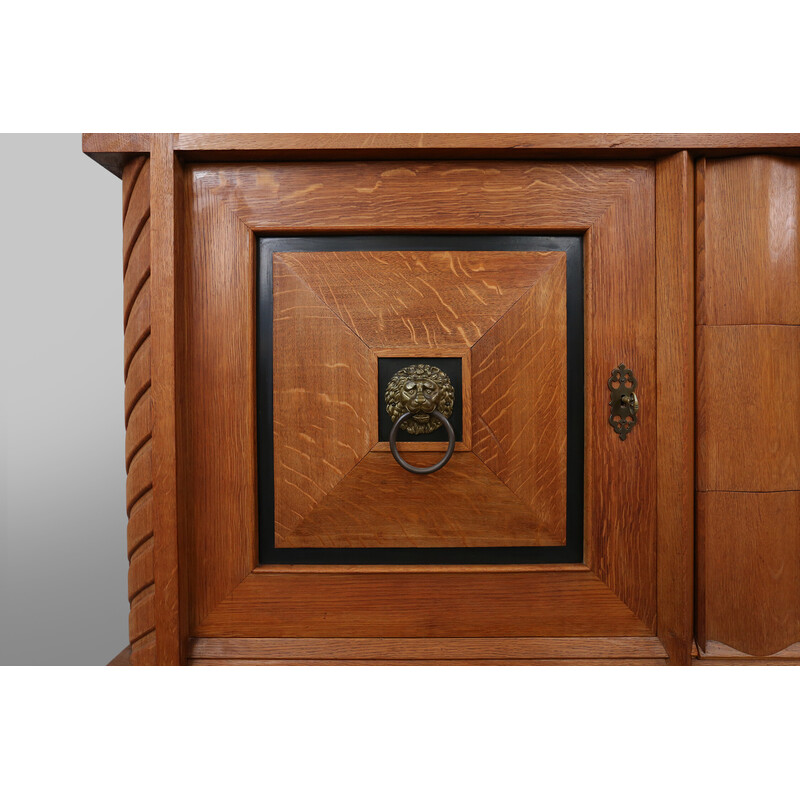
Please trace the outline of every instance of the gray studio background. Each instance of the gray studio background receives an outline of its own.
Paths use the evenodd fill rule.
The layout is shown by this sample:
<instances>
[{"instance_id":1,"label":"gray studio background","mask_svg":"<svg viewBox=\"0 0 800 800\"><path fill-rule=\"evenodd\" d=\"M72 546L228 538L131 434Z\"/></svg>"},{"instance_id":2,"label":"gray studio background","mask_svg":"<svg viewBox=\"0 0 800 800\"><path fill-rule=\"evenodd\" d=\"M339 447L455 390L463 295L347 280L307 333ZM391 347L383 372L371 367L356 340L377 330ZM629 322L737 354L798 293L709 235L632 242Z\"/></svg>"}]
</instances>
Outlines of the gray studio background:
<instances>
[{"instance_id":1,"label":"gray studio background","mask_svg":"<svg viewBox=\"0 0 800 800\"><path fill-rule=\"evenodd\" d=\"M0 228L2 243L0 273L0 665L100 665L110 661L127 643L127 586L122 347L121 182L82 153L80 134L0 135Z\"/></svg>"}]
</instances>

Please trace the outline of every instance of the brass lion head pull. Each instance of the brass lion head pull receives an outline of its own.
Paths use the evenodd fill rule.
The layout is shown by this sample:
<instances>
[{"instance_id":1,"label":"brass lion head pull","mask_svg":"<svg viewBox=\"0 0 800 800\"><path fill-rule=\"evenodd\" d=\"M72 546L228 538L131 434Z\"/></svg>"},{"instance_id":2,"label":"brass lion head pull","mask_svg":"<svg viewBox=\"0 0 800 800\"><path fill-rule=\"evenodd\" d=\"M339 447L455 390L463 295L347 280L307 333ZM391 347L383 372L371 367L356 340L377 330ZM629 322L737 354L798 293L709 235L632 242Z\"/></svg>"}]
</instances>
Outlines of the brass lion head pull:
<instances>
[{"instance_id":1,"label":"brass lion head pull","mask_svg":"<svg viewBox=\"0 0 800 800\"><path fill-rule=\"evenodd\" d=\"M417 364L401 368L391 379L385 392L386 410L394 423L403 414L410 411L411 415L399 425L402 429L413 435L432 433L443 425L433 414L435 410L447 417L452 416L454 401L454 389L449 378L441 369L429 364Z\"/></svg>"},{"instance_id":2,"label":"brass lion head pull","mask_svg":"<svg viewBox=\"0 0 800 800\"><path fill-rule=\"evenodd\" d=\"M417 364L402 368L391 378L385 393L386 410L394 423L389 438L391 452L398 464L408 471L417 474L430 474L442 468L449 460L455 449L455 432L448 419L452 414L454 402L454 389L448 376L437 367L427 364ZM431 467L416 467L408 463L399 454L396 441L400 427L413 436L433 432L444 425L448 435L448 448L443 458Z\"/></svg>"}]
</instances>

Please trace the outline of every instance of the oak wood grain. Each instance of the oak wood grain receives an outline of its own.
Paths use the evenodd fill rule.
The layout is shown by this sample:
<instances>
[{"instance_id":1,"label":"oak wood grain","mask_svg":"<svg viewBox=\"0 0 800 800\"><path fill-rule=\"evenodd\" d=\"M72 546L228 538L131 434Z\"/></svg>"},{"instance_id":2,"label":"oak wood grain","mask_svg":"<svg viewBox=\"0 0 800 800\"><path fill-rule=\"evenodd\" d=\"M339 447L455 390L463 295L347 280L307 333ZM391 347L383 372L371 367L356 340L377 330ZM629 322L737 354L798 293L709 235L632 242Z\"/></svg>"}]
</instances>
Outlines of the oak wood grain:
<instances>
[{"instance_id":1,"label":"oak wood grain","mask_svg":"<svg viewBox=\"0 0 800 800\"><path fill-rule=\"evenodd\" d=\"M694 464L694 196L693 165L686 151L659 161L656 167L656 258L657 326L658 484L657 493L658 634L668 653L671 664L690 665L693 632Z\"/></svg>"},{"instance_id":2,"label":"oak wood grain","mask_svg":"<svg viewBox=\"0 0 800 800\"><path fill-rule=\"evenodd\" d=\"M241 635L248 625L260 626L259 595L269 605L266 584L254 583L253 598L240 601L256 561L254 386L254 232L278 235L314 232L576 231L585 233L585 269L587 365L587 472L586 557L589 565L640 621L636 634L653 633L656 612L655 503L655 429L644 424L622 444L607 425L607 381L610 370L625 358L641 377L643 409L655 419L654 167L646 163L550 164L475 161L440 163L412 162L193 166L189 169L190 205L185 359L187 395L193 398L180 448L189 467L187 525L193 536L189 561L193 634L220 624L228 635ZM272 620L305 603L305 590L295 595L308 576L289 574L282 599L269 611ZM303 635L303 615L283 618L281 635ZM513 590L504 573L489 574L497 599ZM343 585L335 602L352 606L370 602ZM606 314L618 305L620 285L632 293L625 314ZM378 605L373 612L374 631L388 609ZM553 611L556 594L543 603ZM626 456L620 468L618 444ZM576 604L594 604L587 595ZM427 628L417 617L417 632ZM567 622L561 633L572 635Z\"/></svg>"},{"instance_id":3,"label":"oak wood grain","mask_svg":"<svg viewBox=\"0 0 800 800\"><path fill-rule=\"evenodd\" d=\"M134 245L124 277L123 286L123 319L126 326L134 302L144 283L150 275L151 246L150 241L150 221L148 217Z\"/></svg>"},{"instance_id":4,"label":"oak wood grain","mask_svg":"<svg viewBox=\"0 0 800 800\"><path fill-rule=\"evenodd\" d=\"M184 334L180 340L179 379L184 397L192 397L180 422L178 445L182 467L183 528L192 539L185 555L188 583L190 625L192 629L249 574L257 562L256 432L255 349L255 252L252 232L218 203L197 194L196 176L189 175L187 189L190 193L186 229L186 267L182 276L181 315Z\"/></svg>"},{"instance_id":5,"label":"oak wood grain","mask_svg":"<svg viewBox=\"0 0 800 800\"><path fill-rule=\"evenodd\" d=\"M655 251L659 267L654 280L648 271L653 249L644 242L625 239L624 226L644 231L648 213L654 222L645 165L618 165L619 171L607 164L561 166L560 176L553 165L512 165L500 162L452 163L446 167L447 177L433 165L417 165L413 162L399 162L393 165L327 165L331 170L315 176L316 165L277 165L265 168L242 167L230 168L192 167L192 180L202 175L202 188L192 187L192 200L201 208L186 227L193 239L189 270L206 269L209 275L187 281L185 324L189 341L179 344L186 363L174 364L181 379L186 378L187 395L196 406L180 434L181 460L190 474L182 494L182 503L201 502L201 493L211 485L213 496L207 504L220 506L207 516L202 508L185 514L185 529L198 537L198 553L190 560L198 608L197 619L214 621L215 601L227 596L233 604L225 608L225 623L234 626L249 613L234 601L236 583L246 575L248 562L254 564L254 518L252 489L248 486L250 466L241 470L240 461L251 459L254 406L243 399L252 386L252 366L242 365L252 352L252 300L243 289L252 289L252 231L371 230L372 223L380 230L478 230L482 229L503 230L565 230L586 231L587 363L587 477L593 488L587 492L587 539L587 563L653 629L657 596L658 629L672 658L684 640L680 631L680 602L672 606L677 622L665 631L664 611L669 612L670 604L661 598L674 598L671 587L680 585L678 562L685 558L678 538L661 542L660 531L679 531L686 504L681 488L687 476L686 457L682 450L686 438L677 437L671 450L665 443L667 412L662 405L668 396L672 401L687 397L685 387L671 394L661 378L676 375L675 349L685 340L685 287L679 274L663 266L676 264L663 254L665 228L676 231L666 237L682 251L686 242L679 208L666 226L658 211L662 197L675 188L660 186L659 172L664 175L663 164L656 167ZM642 483L621 491L627 495L620 497L619 488L604 470L614 452L597 449L600 426L594 427L594 415L604 404L596 374L591 376L590 358L597 360L612 349L612 340L622 332L630 341L640 332L633 323L597 321L598 310L613 307L613 294L598 271L613 264L608 273L627 286L629 281L641 280L633 289L633 315L646 319L645 289L650 280L656 285L659 305L670 312L677 311L676 325L667 324L668 314L653 315L657 321L658 373L658 440L651 440L646 448L623 451L645 474ZM706 259L706 222L698 230L698 267L705 276L724 263L718 258L708 271L703 263L728 248L738 254L756 240L770 271L782 270L788 263L786 237L797 236L785 223L789 217L791 186L774 167L777 161L772 160L769 167L744 170L726 164L724 174L735 176L727 183L714 182L724 172L711 163L711 194L721 199L720 185L729 198L737 185L742 188L745 197L751 198L741 230L750 225L754 234L742 245L722 240L710 241L712 251ZM381 152L399 155L401 145L429 157L432 140L370 139L333 142L311 136L303 146L323 151L318 157L330 158L350 148L348 157L378 152L369 148L392 146L396 149ZM792 312L797 285L785 280L783 297L770 296L768 283L760 282L753 291L753 316L762 322L776 313ZM150 385L142 365L150 363L149 336L143 340L126 366L131 389L126 384L126 420L136 409L136 402ZM643 504L644 535L638 540L632 537L631 517L626 516L652 477L647 454L657 453L658 502L653 510ZM254 152L280 154L288 159L312 152L287 138L278 144L263 139L231 142L232 158L245 158ZM703 147L729 147L731 155L740 146L776 147L776 139L719 136L714 142L705 138ZM128 183L123 182L125 208L137 210L133 190L145 163L140 160L128 169ZM633 142L612 139L583 142L596 155L599 147L610 147L618 157L628 146L646 148L644 139ZM150 652L155 660L155 635L146 633L137 643L131 659L140 661ZM467 150L467 141L438 141L455 157L475 157L479 150ZM230 332L230 339L223 344L197 333L197 328L207 324L211 330ZM221 139L184 143L204 148L202 157L215 158ZM771 216L784 221L775 228L775 243L764 237L764 220ZM126 261L129 269L134 267L134 256L140 234L126 239ZM705 173L699 172L698 216L705 217ZM668 169L683 182L679 194L686 189L684 163L677 159ZM167 134L161 142L162 154L181 144L179 139ZM794 541L792 525L783 521L782 547ZM529 143L538 158L547 152L545 138ZM785 364L777 368L778 377L768 376L767 389L783 382ZM742 271L741 287L762 279L758 273ZM509 157L532 156L517 145L507 142ZM653 529L647 525L657 512L659 531L656 560ZM204 396L197 392L207 367L210 374L210 387ZM145 506L147 492L131 508L132 521ZM650 432L639 426L626 444L640 441ZM729 204L720 219L734 219L741 212ZM558 179L571 184L572 199L559 191ZM556 148L568 146L568 141L555 135L549 144ZM127 288L125 303L133 303L139 287ZM466 199L461 208L446 196L454 192ZM697 151L699 139L681 139L685 146ZM490 146L489 138L472 141L469 147ZM225 413L235 418L226 426L216 424ZM216 574L203 573L203 563L215 564ZM425 185L416 196L406 188L416 183ZM226 327L237 314L242 321L240 328ZM727 286L719 284L713 296L723 298ZM233 363L222 366L218 360L221 355L230 355ZM782 474L786 471L775 467L768 453L762 460ZM207 298L206 290L226 295L223 299ZM643 403L643 409L655 415L655 403ZM336 198L342 201L343 215L336 217ZM173 240L172 250L165 248L164 253L178 254L178 244ZM229 447L228 451L211 439L219 436ZM646 380L639 393L645 392L656 383ZM721 361L716 369L722 374L730 365ZM129 141L116 145L132 152L133 146ZM699 560L698 569L705 575L706 559ZM640 279L636 272L636 263L645 264ZM223 241L214 240L220 230L229 237ZM653 594L642 588L649 576ZM142 539L134 555L145 548L147 539ZM227 477L227 482L214 484L219 474ZM230 386L220 379L223 375L234 379ZM716 208L709 212L719 228ZM680 511L670 506L670 498L677 501ZM669 292L679 292L674 306ZM652 155L654 151L640 148L638 153ZM220 561L206 559L217 551ZM482 153L497 155L497 150L486 149ZM297 580L298 575L288 570L285 574ZM655 359L651 370L647 377L654 378ZM745 173L754 179L748 188ZM704 586L699 593L705 608ZM725 313L731 307L719 300ZM771 332L755 334L770 339ZM194 436L198 441L183 449ZM514 167L521 179L514 182ZM657 560L657 581L652 575ZM542 207L533 207L545 196ZM135 229L132 217L127 230ZM208 432L199 430L208 421ZM235 350L243 344L242 357ZM776 369L771 358L768 371ZM507 188L513 184L517 197ZM744 358L737 352L732 361ZM99 139L92 146L102 149ZM209 458L217 462L209 469ZM437 202L444 212L436 213ZM671 202L681 200L673 193ZM400 170L407 165L410 175ZM274 209L285 201L286 208ZM626 362L641 353L637 350ZM648 350L644 341L640 352ZM501 146L496 138L492 147ZM631 479L632 472L621 477ZM736 275L729 286L736 285ZM797 366L790 359L789 367ZM170 489L163 496L170 497Z\"/></svg>"},{"instance_id":6,"label":"oak wood grain","mask_svg":"<svg viewBox=\"0 0 800 800\"><path fill-rule=\"evenodd\" d=\"M106 666L131 666L131 646L129 645L118 653Z\"/></svg>"},{"instance_id":7,"label":"oak wood grain","mask_svg":"<svg viewBox=\"0 0 800 800\"><path fill-rule=\"evenodd\" d=\"M179 326L176 308L182 288L181 277L184 256L183 241L185 207L183 170L173 151L173 137L169 134L153 134L151 153L152 208L151 213L151 276L140 292L140 297L152 283L152 352L151 356L153 416L152 463L154 546L154 605L156 644L156 664L175 665L183 663L188 630L188 597L180 553L177 439L179 405L176 354L178 347Z\"/></svg>"},{"instance_id":8,"label":"oak wood grain","mask_svg":"<svg viewBox=\"0 0 800 800\"><path fill-rule=\"evenodd\" d=\"M566 353L566 260L562 253L473 252L278 253L273 257L274 304L276 547L383 547L482 546L563 544L565 540L566 424L559 397L539 376L564 373ZM499 450L491 441L477 451L499 478L466 453L449 463L446 471L423 479L401 470L388 454L365 454L377 441L377 362L368 351L414 350L419 359L473 343L486 332L476 348L481 360L480 374L474 376L481 393L481 422L489 437L501 439ZM431 526L431 507L447 509Z\"/></svg>"},{"instance_id":9,"label":"oak wood grain","mask_svg":"<svg viewBox=\"0 0 800 800\"><path fill-rule=\"evenodd\" d=\"M124 184L126 167L144 159L149 152L151 144L150 139L151 135L147 133L83 133L82 138L82 150L91 158L118 177L122 177Z\"/></svg>"},{"instance_id":10,"label":"oak wood grain","mask_svg":"<svg viewBox=\"0 0 800 800\"><path fill-rule=\"evenodd\" d=\"M677 151L688 150L695 155L739 155L754 151L800 155L800 135L789 133L760 133L748 134L726 133L664 133L660 134L624 133L520 133L516 134L416 133L227 134L201 133L172 134L175 149L188 161L222 162L227 161L290 161L366 159L559 159L567 158L620 159L664 157ZM83 137L83 151L115 175L122 176L124 167L140 154L149 152L152 146L152 133L85 133Z\"/></svg>"},{"instance_id":11,"label":"oak wood grain","mask_svg":"<svg viewBox=\"0 0 800 800\"><path fill-rule=\"evenodd\" d=\"M152 585L154 581L153 564L153 541L152 537L143 542L131 557L128 574L128 597L130 603L136 595L148 586Z\"/></svg>"},{"instance_id":12,"label":"oak wood grain","mask_svg":"<svg viewBox=\"0 0 800 800\"><path fill-rule=\"evenodd\" d=\"M579 147L589 147L599 150L617 150L633 147L638 149L661 148L684 150L706 147L800 147L800 133L592 133L581 133L228 133L177 133L176 150L203 149L311 149L316 150L348 148L391 148L404 147L423 149L434 147L466 148L477 147L504 148L517 150L553 147L569 150Z\"/></svg>"},{"instance_id":13,"label":"oak wood grain","mask_svg":"<svg viewBox=\"0 0 800 800\"><path fill-rule=\"evenodd\" d=\"M697 639L702 648L719 639L718 647L735 650L708 655L704 652L699 663L736 663L736 651L750 654L747 663L768 663L777 650L798 639L800 567L797 495L800 488L800 351L800 288L800 240L797 235L800 198L800 164L799 160L760 155L726 160L706 159L698 166L698 323L697 432L698 464L697 577L698 592Z\"/></svg>"},{"instance_id":14,"label":"oak wood grain","mask_svg":"<svg viewBox=\"0 0 800 800\"><path fill-rule=\"evenodd\" d=\"M134 457L129 466L126 484L126 493L127 511L129 515L135 503L148 491L153 487L152 451L152 441L147 441Z\"/></svg>"},{"instance_id":15,"label":"oak wood grain","mask_svg":"<svg viewBox=\"0 0 800 800\"><path fill-rule=\"evenodd\" d=\"M153 535L152 493L147 493L133 506L129 518L127 530L127 539L128 545L127 554L130 561L134 552L148 539Z\"/></svg>"},{"instance_id":16,"label":"oak wood grain","mask_svg":"<svg viewBox=\"0 0 800 800\"><path fill-rule=\"evenodd\" d=\"M131 643L135 643L138 639L155 630L155 585L150 585L135 596L131 603L129 617L129 638Z\"/></svg>"},{"instance_id":17,"label":"oak wood grain","mask_svg":"<svg viewBox=\"0 0 800 800\"><path fill-rule=\"evenodd\" d=\"M518 563L504 564L340 564L259 564L252 572L261 574L300 573L315 574L323 573L344 574L378 574L407 572L420 573L467 573L471 572L487 574L517 572L521 573L538 572L576 572L587 573L591 571L584 564L574 562L557 564L522 564Z\"/></svg>"},{"instance_id":18,"label":"oak wood grain","mask_svg":"<svg viewBox=\"0 0 800 800\"><path fill-rule=\"evenodd\" d=\"M657 613L656 555L657 551L657 397L655 265L655 169L651 167L614 203L584 237L585 349L585 407L586 411L584 488L585 506L585 561L654 631ZM608 423L609 392L607 382L613 369L624 362L637 376L640 407L637 426L623 443Z\"/></svg>"},{"instance_id":19,"label":"oak wood grain","mask_svg":"<svg viewBox=\"0 0 800 800\"><path fill-rule=\"evenodd\" d=\"M529 540L529 544L566 544L566 455L567 433L565 406L566 352L566 257L560 254L545 254L535 282L472 348L473 452L536 516L540 532ZM501 531L493 525L486 525L490 530Z\"/></svg>"},{"instance_id":20,"label":"oak wood grain","mask_svg":"<svg viewBox=\"0 0 800 800\"><path fill-rule=\"evenodd\" d=\"M652 184L653 167L649 162L603 163L519 163L498 161L452 162L386 162L325 163L194 166L195 202L212 203L207 212L211 218L223 210L254 232L276 233L441 232L586 231L620 203L625 214L630 195ZM640 213L651 211L647 206Z\"/></svg>"},{"instance_id":21,"label":"oak wood grain","mask_svg":"<svg viewBox=\"0 0 800 800\"><path fill-rule=\"evenodd\" d=\"M131 649L130 662L132 666L151 666L156 664L156 631L152 631L131 644Z\"/></svg>"},{"instance_id":22,"label":"oak wood grain","mask_svg":"<svg viewBox=\"0 0 800 800\"><path fill-rule=\"evenodd\" d=\"M695 166L695 278L697 287L698 276L705 272L705 186L706 158L699 158ZM693 614L694 618L694 636L696 644L706 642L705 621L705 582L702 577L705 570L703 539L695 534L695 544L694 553L695 557L694 574L695 593ZM699 439L697 421L697 387L699 382L697 374L697 366L699 362L699 335L695 336L695 445L694 460L696 489L697 487L697 448ZM697 315L695 298L695 319ZM692 657L695 658L697 654L693 652Z\"/></svg>"},{"instance_id":23,"label":"oak wood grain","mask_svg":"<svg viewBox=\"0 0 800 800\"><path fill-rule=\"evenodd\" d=\"M128 575L129 619L130 663L152 663L153 650L150 643L155 641L154 624L154 574L152 464L153 407L150 389L152 382L150 351L151 310L149 281L151 258L150 219L151 201L150 160L142 156L129 161L123 171L123 293L125 404L126 441L125 445L127 480L126 495L129 520L127 531Z\"/></svg>"},{"instance_id":24,"label":"oak wood grain","mask_svg":"<svg viewBox=\"0 0 800 800\"><path fill-rule=\"evenodd\" d=\"M515 159L553 158L639 158L664 156L676 151L690 150L695 153L734 155L749 151L800 152L800 134L676 133L647 134L637 133L517 133L511 134L471 133L307 133L239 134L183 133L172 135L175 148L188 160L298 160L370 158L492 158ZM141 133L83 133L83 151L119 177L126 162L151 149L151 134Z\"/></svg>"},{"instance_id":25,"label":"oak wood grain","mask_svg":"<svg viewBox=\"0 0 800 800\"><path fill-rule=\"evenodd\" d=\"M800 324L800 160L761 155L727 159L708 159L705 164L702 214L697 221L704 231L704 259L698 272L697 320L699 324L719 325L734 324Z\"/></svg>"},{"instance_id":26,"label":"oak wood grain","mask_svg":"<svg viewBox=\"0 0 800 800\"><path fill-rule=\"evenodd\" d=\"M699 656L705 658L716 658L721 657L733 659L739 659L750 660L754 657L738 650L723 643L712 640L708 640L703 650L699 652ZM798 642L770 655L770 659L779 659L777 658L800 660L800 642Z\"/></svg>"},{"instance_id":27,"label":"oak wood grain","mask_svg":"<svg viewBox=\"0 0 800 800\"><path fill-rule=\"evenodd\" d=\"M141 397L132 411L126 428L125 449L126 469L130 468L131 461L143 446L152 436L153 416L152 400L148 389Z\"/></svg>"},{"instance_id":28,"label":"oak wood grain","mask_svg":"<svg viewBox=\"0 0 800 800\"><path fill-rule=\"evenodd\" d=\"M472 347L552 265L553 256L545 253L506 252L415 252L280 253L280 262L293 271L368 347L432 349L450 346Z\"/></svg>"},{"instance_id":29,"label":"oak wood grain","mask_svg":"<svg viewBox=\"0 0 800 800\"><path fill-rule=\"evenodd\" d=\"M137 402L150 386L152 381L149 336L142 341L130 361L125 381L125 421L126 425L131 414Z\"/></svg>"},{"instance_id":30,"label":"oak wood grain","mask_svg":"<svg viewBox=\"0 0 800 800\"><path fill-rule=\"evenodd\" d=\"M124 368L126 377L132 360L138 348L149 335L151 330L151 282L148 278L139 291L134 301L125 326L124 341Z\"/></svg>"},{"instance_id":31,"label":"oak wood grain","mask_svg":"<svg viewBox=\"0 0 800 800\"><path fill-rule=\"evenodd\" d=\"M135 243L144 225L150 216L151 202L150 171L150 159L147 159L141 169L135 177L135 181L130 191L130 198L127 204L123 221L123 274L127 271L130 256Z\"/></svg>"},{"instance_id":32,"label":"oak wood grain","mask_svg":"<svg viewBox=\"0 0 800 800\"><path fill-rule=\"evenodd\" d=\"M463 660L405 660L387 659L339 660L315 659L296 660L292 659L263 659L259 660L239 659L191 659L187 665L194 667L223 667L258 666L262 667L275 666L307 666L316 667L333 666L344 667L413 666L428 667L445 666L449 667L462 666L568 666L572 667L591 666L666 666L666 659L507 659L496 660L472 658ZM703 665L708 665L706 659Z\"/></svg>"},{"instance_id":33,"label":"oak wood grain","mask_svg":"<svg viewBox=\"0 0 800 800\"><path fill-rule=\"evenodd\" d=\"M296 272L287 254L276 254L273 259L274 347L273 365L275 504L275 546L323 546L314 533L314 523L309 521L309 514L362 459L377 440L377 366L367 346L329 307ZM345 529L360 523L348 514L341 520ZM305 534L297 529L305 524Z\"/></svg>"},{"instance_id":34,"label":"oak wood grain","mask_svg":"<svg viewBox=\"0 0 800 800\"><path fill-rule=\"evenodd\" d=\"M800 490L800 326L698 326L697 405L697 485L699 490L746 491Z\"/></svg>"},{"instance_id":35,"label":"oak wood grain","mask_svg":"<svg viewBox=\"0 0 800 800\"><path fill-rule=\"evenodd\" d=\"M390 453L372 452L367 454L303 520L291 534L281 540L286 547L448 547L554 545L563 543L563 529L554 528L550 519L524 502L472 453L455 453L444 469L426 476L415 475L399 467ZM415 453L409 460L426 467L442 458L440 452Z\"/></svg>"},{"instance_id":36,"label":"oak wood grain","mask_svg":"<svg viewBox=\"0 0 800 800\"><path fill-rule=\"evenodd\" d=\"M443 570L437 573L424 572L378 573L252 573L196 627L193 636L200 637L471 637L653 636L651 629L597 577L588 572L570 572L474 573Z\"/></svg>"},{"instance_id":37,"label":"oak wood grain","mask_svg":"<svg viewBox=\"0 0 800 800\"><path fill-rule=\"evenodd\" d=\"M697 576L704 586L704 605L698 611L704 617L702 626L706 637L753 656L769 656L800 641L800 491L751 493L737 492L702 492L698 494L697 536L702 540L704 553L702 573ZM707 648L707 641L699 641L700 647Z\"/></svg>"},{"instance_id":38,"label":"oak wood grain","mask_svg":"<svg viewBox=\"0 0 800 800\"><path fill-rule=\"evenodd\" d=\"M126 216L132 193L141 171L148 159L147 155L142 154L133 156L127 161L122 172L122 201L123 221ZM84 145L86 140L84 136Z\"/></svg>"},{"instance_id":39,"label":"oak wood grain","mask_svg":"<svg viewBox=\"0 0 800 800\"><path fill-rule=\"evenodd\" d=\"M559 638L545 637L513 638L494 637L484 638L391 638L372 638L198 638L190 640L189 659L253 659L322 659L333 661L344 659L407 659L411 661L428 660L510 659L637 658L664 658L667 654L657 637L571 637Z\"/></svg>"},{"instance_id":40,"label":"oak wood grain","mask_svg":"<svg viewBox=\"0 0 800 800\"><path fill-rule=\"evenodd\" d=\"M636 158L664 156L679 150L690 150L698 153L732 155L750 150L776 150L784 152L800 152L800 134L717 134L531 133L507 134L431 133L381 134L369 133L337 134L201 134L183 133L176 135L176 147L193 160L284 160L394 158L472 158L524 159L547 158Z\"/></svg>"},{"instance_id":41,"label":"oak wood grain","mask_svg":"<svg viewBox=\"0 0 800 800\"><path fill-rule=\"evenodd\" d=\"M701 666L705 667L710 666L800 666L800 659L757 659L753 658L749 659L727 658L693 658L692 666Z\"/></svg>"}]
</instances>

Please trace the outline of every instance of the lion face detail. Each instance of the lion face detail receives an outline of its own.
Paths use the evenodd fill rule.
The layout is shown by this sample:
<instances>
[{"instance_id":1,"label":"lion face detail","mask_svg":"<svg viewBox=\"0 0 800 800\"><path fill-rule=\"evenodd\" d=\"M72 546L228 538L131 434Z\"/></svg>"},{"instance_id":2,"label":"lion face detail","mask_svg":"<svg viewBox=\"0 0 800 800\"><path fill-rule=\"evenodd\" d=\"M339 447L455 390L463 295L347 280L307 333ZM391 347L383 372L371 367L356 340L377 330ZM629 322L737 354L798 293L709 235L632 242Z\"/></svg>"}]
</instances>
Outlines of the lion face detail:
<instances>
[{"instance_id":1,"label":"lion face detail","mask_svg":"<svg viewBox=\"0 0 800 800\"><path fill-rule=\"evenodd\" d=\"M453 411L454 389L447 375L434 365L418 364L401 368L389 382L385 395L386 409L394 423L404 412L412 412L413 416L404 421L400 427L412 435L430 433L441 427L441 422L430 414L436 409L449 419Z\"/></svg>"}]
</instances>

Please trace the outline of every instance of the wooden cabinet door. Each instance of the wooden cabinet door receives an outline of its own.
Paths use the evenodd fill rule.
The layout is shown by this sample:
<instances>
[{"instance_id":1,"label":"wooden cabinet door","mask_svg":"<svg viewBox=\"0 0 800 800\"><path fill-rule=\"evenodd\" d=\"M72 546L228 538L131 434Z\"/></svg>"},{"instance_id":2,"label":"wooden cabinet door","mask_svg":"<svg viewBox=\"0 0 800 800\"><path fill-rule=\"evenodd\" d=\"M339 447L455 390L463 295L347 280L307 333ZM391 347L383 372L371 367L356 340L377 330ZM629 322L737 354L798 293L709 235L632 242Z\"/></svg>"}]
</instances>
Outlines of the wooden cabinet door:
<instances>
[{"instance_id":1,"label":"wooden cabinet door","mask_svg":"<svg viewBox=\"0 0 800 800\"><path fill-rule=\"evenodd\" d=\"M186 400L179 442L182 455L182 534L186 547L192 656L200 660L235 643L240 659L327 659L324 638L336 638L338 658L431 659L664 659L668 653L659 638L658 530L656 170L654 163L375 162L371 163L266 164L187 168L187 229L182 313L185 335L180 381ZM461 429L455 452L447 466L432 475L411 475L396 463L379 428L386 387L379 379L383 359L418 363L445 358L459 363ZM623 442L609 424L609 376L622 362L636 373L640 406L638 424ZM443 442L406 442L399 447L406 460L425 465L442 457Z\"/></svg>"}]
</instances>

